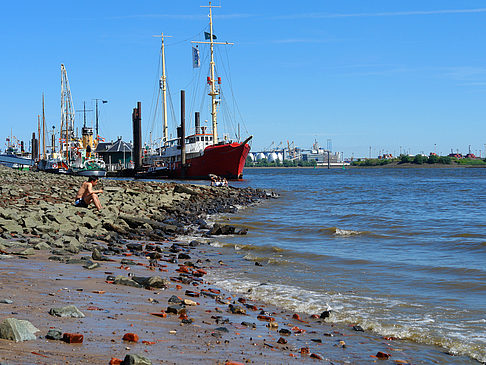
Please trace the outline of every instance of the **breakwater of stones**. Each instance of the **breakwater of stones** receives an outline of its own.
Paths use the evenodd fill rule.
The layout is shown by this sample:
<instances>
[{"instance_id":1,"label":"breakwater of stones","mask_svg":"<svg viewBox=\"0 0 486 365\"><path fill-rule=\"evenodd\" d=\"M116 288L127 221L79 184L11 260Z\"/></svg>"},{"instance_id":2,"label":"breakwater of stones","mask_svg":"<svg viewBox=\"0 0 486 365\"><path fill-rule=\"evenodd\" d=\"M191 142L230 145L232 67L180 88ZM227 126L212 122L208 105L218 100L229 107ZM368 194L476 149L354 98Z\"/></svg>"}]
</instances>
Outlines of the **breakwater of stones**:
<instances>
[{"instance_id":1,"label":"breakwater of stones","mask_svg":"<svg viewBox=\"0 0 486 365\"><path fill-rule=\"evenodd\" d=\"M162 241L178 235L190 234L196 232L211 231L205 220L210 214L235 212L239 206L253 204L272 195L262 190L227 188L171 183L118 180L104 180L96 188L103 188L103 193L99 194L103 209L97 213L91 205L91 209L78 208L73 205L75 194L85 178L41 173L21 172L6 168L0 168L0 234L3 240L0 244L0 250L7 240L14 240L23 245L28 244L20 254L28 255L39 249L52 249L54 254L62 256L85 250L91 251L98 245L91 245L95 241L101 239L108 243L108 250L112 249L116 252L118 243L124 239L138 239ZM226 228L227 233L245 233L234 227ZM225 233L224 229L218 233Z\"/></svg>"}]
</instances>

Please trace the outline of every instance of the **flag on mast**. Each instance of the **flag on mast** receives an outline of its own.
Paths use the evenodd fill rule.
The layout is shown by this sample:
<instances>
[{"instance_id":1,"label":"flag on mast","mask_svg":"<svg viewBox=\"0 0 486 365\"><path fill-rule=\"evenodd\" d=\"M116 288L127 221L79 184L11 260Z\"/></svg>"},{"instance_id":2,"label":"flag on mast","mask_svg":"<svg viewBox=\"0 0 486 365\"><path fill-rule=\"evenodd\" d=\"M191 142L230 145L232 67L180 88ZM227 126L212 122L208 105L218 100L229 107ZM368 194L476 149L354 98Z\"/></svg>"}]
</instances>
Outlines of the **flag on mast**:
<instances>
[{"instance_id":1,"label":"flag on mast","mask_svg":"<svg viewBox=\"0 0 486 365\"><path fill-rule=\"evenodd\" d=\"M205 40L209 40L211 38L211 34L208 32L204 32ZM216 35L213 34L213 40L218 38L216 36Z\"/></svg>"},{"instance_id":2,"label":"flag on mast","mask_svg":"<svg viewBox=\"0 0 486 365\"><path fill-rule=\"evenodd\" d=\"M193 68L199 68L200 66L200 59L199 50L198 48L193 46L192 48L193 60Z\"/></svg>"}]
</instances>

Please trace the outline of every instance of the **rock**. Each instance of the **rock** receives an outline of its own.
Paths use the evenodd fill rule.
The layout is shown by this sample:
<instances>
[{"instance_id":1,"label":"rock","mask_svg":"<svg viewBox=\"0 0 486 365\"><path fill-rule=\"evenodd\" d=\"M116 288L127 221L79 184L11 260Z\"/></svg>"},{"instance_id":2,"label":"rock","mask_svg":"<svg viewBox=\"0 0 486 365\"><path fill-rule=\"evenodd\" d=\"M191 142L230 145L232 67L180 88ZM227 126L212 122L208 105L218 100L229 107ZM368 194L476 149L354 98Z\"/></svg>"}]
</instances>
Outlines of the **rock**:
<instances>
[{"instance_id":1,"label":"rock","mask_svg":"<svg viewBox=\"0 0 486 365\"><path fill-rule=\"evenodd\" d=\"M36 250L47 250L51 249L51 246L45 242L40 242L34 245L36 246L32 247ZM32 241L31 242L32 244Z\"/></svg>"},{"instance_id":2,"label":"rock","mask_svg":"<svg viewBox=\"0 0 486 365\"><path fill-rule=\"evenodd\" d=\"M194 190L187 187L183 185L179 184L174 187L174 193L194 195L199 195L199 193Z\"/></svg>"},{"instance_id":3,"label":"rock","mask_svg":"<svg viewBox=\"0 0 486 365\"><path fill-rule=\"evenodd\" d=\"M329 318L331 313L331 311L330 310L326 310L324 311L320 314L320 318L323 319Z\"/></svg>"},{"instance_id":4,"label":"rock","mask_svg":"<svg viewBox=\"0 0 486 365\"><path fill-rule=\"evenodd\" d=\"M289 336L291 335L291 331L287 329L282 328L282 329L279 330L279 332L280 334L285 336Z\"/></svg>"},{"instance_id":5,"label":"rock","mask_svg":"<svg viewBox=\"0 0 486 365\"><path fill-rule=\"evenodd\" d=\"M390 359L388 358L392 355L379 351L376 355L377 358L380 359L385 360Z\"/></svg>"},{"instance_id":6,"label":"rock","mask_svg":"<svg viewBox=\"0 0 486 365\"><path fill-rule=\"evenodd\" d=\"M214 329L216 330L214 331L225 332L223 333L227 333L230 331L225 327L219 327Z\"/></svg>"},{"instance_id":7,"label":"rock","mask_svg":"<svg viewBox=\"0 0 486 365\"><path fill-rule=\"evenodd\" d=\"M142 288L143 286L138 283L130 278L124 277L120 275L118 276L116 276L114 280L114 284L118 285L122 285L135 287L138 288Z\"/></svg>"},{"instance_id":8,"label":"rock","mask_svg":"<svg viewBox=\"0 0 486 365\"><path fill-rule=\"evenodd\" d=\"M29 321L25 320L20 320L13 318L6 318L0 325L0 338L8 340L12 340L16 342L20 342L30 340L35 340L36 338L35 333L40 330L32 325Z\"/></svg>"},{"instance_id":9,"label":"rock","mask_svg":"<svg viewBox=\"0 0 486 365\"><path fill-rule=\"evenodd\" d=\"M147 358L141 355L127 354L124 359L122 363L122 365L152 365L152 361Z\"/></svg>"},{"instance_id":10,"label":"rock","mask_svg":"<svg viewBox=\"0 0 486 365\"><path fill-rule=\"evenodd\" d=\"M49 329L49 330L46 335L47 340L48 339L55 340L61 340L63 337L62 331L57 329Z\"/></svg>"},{"instance_id":11,"label":"rock","mask_svg":"<svg viewBox=\"0 0 486 365\"><path fill-rule=\"evenodd\" d=\"M61 317L83 318L86 316L75 306L73 305L69 305L64 307L58 308L51 308L49 312L49 314L54 316Z\"/></svg>"},{"instance_id":12,"label":"rock","mask_svg":"<svg viewBox=\"0 0 486 365\"><path fill-rule=\"evenodd\" d=\"M239 306L237 306L230 304L229 307L229 311L230 309L231 313L236 314L246 315L246 311L243 307Z\"/></svg>"},{"instance_id":13,"label":"rock","mask_svg":"<svg viewBox=\"0 0 486 365\"><path fill-rule=\"evenodd\" d=\"M253 329L257 328L256 327L256 324L255 323L251 323L243 321L242 323L241 321L241 325L243 325L247 327L249 327Z\"/></svg>"},{"instance_id":14,"label":"rock","mask_svg":"<svg viewBox=\"0 0 486 365\"><path fill-rule=\"evenodd\" d=\"M13 302L12 300L8 299L1 299L0 302L2 304L12 304Z\"/></svg>"},{"instance_id":15,"label":"rock","mask_svg":"<svg viewBox=\"0 0 486 365\"><path fill-rule=\"evenodd\" d=\"M172 295L170 299L169 297L168 303L181 304L183 304L183 300L180 298L174 295Z\"/></svg>"},{"instance_id":16,"label":"rock","mask_svg":"<svg viewBox=\"0 0 486 365\"><path fill-rule=\"evenodd\" d=\"M187 313L186 312L186 310L185 306L181 305L172 305L167 307L166 313L170 313L178 315Z\"/></svg>"},{"instance_id":17,"label":"rock","mask_svg":"<svg viewBox=\"0 0 486 365\"><path fill-rule=\"evenodd\" d=\"M354 331L358 331L362 332L365 330L359 325L354 325L353 328Z\"/></svg>"},{"instance_id":18,"label":"rock","mask_svg":"<svg viewBox=\"0 0 486 365\"><path fill-rule=\"evenodd\" d=\"M277 343L282 344L287 344L287 340L282 337L280 337L277 341Z\"/></svg>"},{"instance_id":19,"label":"rock","mask_svg":"<svg viewBox=\"0 0 486 365\"><path fill-rule=\"evenodd\" d=\"M146 288L164 288L164 289L168 287L170 282L166 279L158 276L153 276L151 277L133 277L132 279L140 285Z\"/></svg>"},{"instance_id":20,"label":"rock","mask_svg":"<svg viewBox=\"0 0 486 365\"><path fill-rule=\"evenodd\" d=\"M100 264L96 262L90 261L92 260L87 260L85 264L82 267L89 270L92 270L96 268L100 267Z\"/></svg>"},{"instance_id":21,"label":"rock","mask_svg":"<svg viewBox=\"0 0 486 365\"><path fill-rule=\"evenodd\" d=\"M189 299L184 299L184 302L183 300L184 305L193 306L197 306L198 304L198 303Z\"/></svg>"},{"instance_id":22,"label":"rock","mask_svg":"<svg viewBox=\"0 0 486 365\"><path fill-rule=\"evenodd\" d=\"M92 252L92 259L96 261L109 261L110 259L106 256L102 255L99 249L98 248L94 248Z\"/></svg>"},{"instance_id":23,"label":"rock","mask_svg":"<svg viewBox=\"0 0 486 365\"><path fill-rule=\"evenodd\" d=\"M23 255L27 256L30 255L35 255L36 251L32 248L28 248L24 250L23 250L18 254Z\"/></svg>"}]
</instances>

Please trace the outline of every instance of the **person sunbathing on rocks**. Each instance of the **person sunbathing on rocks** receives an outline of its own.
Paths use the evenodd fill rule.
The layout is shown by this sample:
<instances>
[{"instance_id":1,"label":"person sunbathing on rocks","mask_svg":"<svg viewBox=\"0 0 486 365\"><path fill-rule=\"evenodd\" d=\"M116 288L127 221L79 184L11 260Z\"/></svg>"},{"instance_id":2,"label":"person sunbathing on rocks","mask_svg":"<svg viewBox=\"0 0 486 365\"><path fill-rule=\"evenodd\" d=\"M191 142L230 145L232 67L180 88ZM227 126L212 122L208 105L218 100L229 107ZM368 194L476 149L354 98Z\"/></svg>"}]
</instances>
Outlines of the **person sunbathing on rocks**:
<instances>
[{"instance_id":1,"label":"person sunbathing on rocks","mask_svg":"<svg viewBox=\"0 0 486 365\"><path fill-rule=\"evenodd\" d=\"M89 177L88 181L84 182L80 188L77 193L76 198L74 205L77 207L87 208L92 201L99 212L102 209L101 204L97 194L102 193L104 190L92 190L97 185L98 181L98 177Z\"/></svg>"}]
</instances>

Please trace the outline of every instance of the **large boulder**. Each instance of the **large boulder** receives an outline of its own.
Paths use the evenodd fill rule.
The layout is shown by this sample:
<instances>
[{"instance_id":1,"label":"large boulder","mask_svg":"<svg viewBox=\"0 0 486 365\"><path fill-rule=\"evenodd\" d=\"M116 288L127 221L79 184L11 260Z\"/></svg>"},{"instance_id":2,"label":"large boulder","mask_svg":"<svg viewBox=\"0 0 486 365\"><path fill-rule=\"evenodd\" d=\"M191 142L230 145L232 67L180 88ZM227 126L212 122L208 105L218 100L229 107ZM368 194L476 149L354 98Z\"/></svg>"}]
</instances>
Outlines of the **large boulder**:
<instances>
[{"instance_id":1,"label":"large boulder","mask_svg":"<svg viewBox=\"0 0 486 365\"><path fill-rule=\"evenodd\" d=\"M25 320L20 320L13 318L6 318L0 325L0 338L8 340L12 340L16 342L20 342L28 340L35 340L36 338L35 333L40 330L32 325L29 321Z\"/></svg>"}]
</instances>

